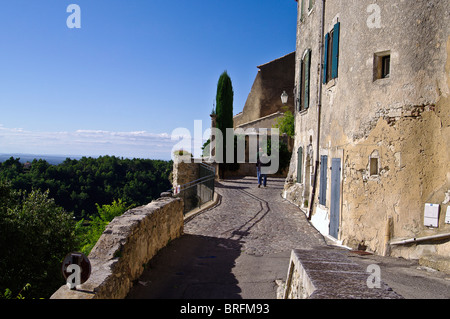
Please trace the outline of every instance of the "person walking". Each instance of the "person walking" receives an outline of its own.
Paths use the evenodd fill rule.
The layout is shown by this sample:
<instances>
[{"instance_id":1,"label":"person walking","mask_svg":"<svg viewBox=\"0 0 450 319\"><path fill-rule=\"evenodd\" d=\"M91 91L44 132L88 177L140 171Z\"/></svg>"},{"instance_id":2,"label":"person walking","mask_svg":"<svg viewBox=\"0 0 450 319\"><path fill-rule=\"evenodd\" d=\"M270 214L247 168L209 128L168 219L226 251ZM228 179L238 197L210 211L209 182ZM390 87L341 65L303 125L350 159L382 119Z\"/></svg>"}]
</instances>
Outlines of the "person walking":
<instances>
[{"instance_id":1,"label":"person walking","mask_svg":"<svg viewBox=\"0 0 450 319\"><path fill-rule=\"evenodd\" d=\"M264 161L267 161L267 155L264 154L262 148L259 148L259 151L257 155L257 161L256 165L257 171L258 184L258 188L262 187L261 186L261 182L262 183L265 188L267 184L267 175L262 173L261 167L262 168L263 166L267 166L267 163L263 163ZM261 160L262 158L263 160L263 162Z\"/></svg>"}]
</instances>

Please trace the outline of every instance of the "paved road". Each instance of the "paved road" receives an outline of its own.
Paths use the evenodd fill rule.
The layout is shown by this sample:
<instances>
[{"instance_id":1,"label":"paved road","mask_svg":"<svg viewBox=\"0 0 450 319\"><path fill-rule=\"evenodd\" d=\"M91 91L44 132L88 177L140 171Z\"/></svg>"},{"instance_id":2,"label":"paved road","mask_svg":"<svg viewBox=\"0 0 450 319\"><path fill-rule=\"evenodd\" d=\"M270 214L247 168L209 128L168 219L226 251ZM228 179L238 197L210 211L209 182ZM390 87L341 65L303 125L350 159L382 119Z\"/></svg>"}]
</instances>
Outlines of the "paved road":
<instances>
[{"instance_id":1,"label":"paved road","mask_svg":"<svg viewBox=\"0 0 450 319\"><path fill-rule=\"evenodd\" d=\"M275 299L277 288L276 280L285 280L289 264L290 253L293 248L311 249L318 246L327 245L318 231L310 225L305 216L298 208L282 198L281 194L284 184L284 178L269 179L267 188L258 188L256 178L247 177L242 179L227 180L216 184L216 191L220 195L219 203L214 207L195 216L185 223L185 235L172 242L149 263L148 268L131 291L128 298L169 298L186 299L219 298L234 299L238 298Z\"/></svg>"},{"instance_id":2,"label":"paved road","mask_svg":"<svg viewBox=\"0 0 450 319\"><path fill-rule=\"evenodd\" d=\"M280 196L285 179L269 179L267 188L257 188L256 178L247 177L242 179L228 180L216 184L216 190L220 197L218 205L196 215L185 223L185 234L180 238L172 242L152 259L143 275L129 293L128 298L175 299L275 299L277 290L276 280L286 281L291 249L311 249L328 245L325 239L307 220L305 215L296 207ZM378 264L381 269L381 279L402 296L406 298L439 298L450 299L450 275L443 273L430 271L419 266L417 261L410 261L399 258L364 255L363 256L348 251L348 257L365 267L370 264Z\"/></svg>"}]
</instances>

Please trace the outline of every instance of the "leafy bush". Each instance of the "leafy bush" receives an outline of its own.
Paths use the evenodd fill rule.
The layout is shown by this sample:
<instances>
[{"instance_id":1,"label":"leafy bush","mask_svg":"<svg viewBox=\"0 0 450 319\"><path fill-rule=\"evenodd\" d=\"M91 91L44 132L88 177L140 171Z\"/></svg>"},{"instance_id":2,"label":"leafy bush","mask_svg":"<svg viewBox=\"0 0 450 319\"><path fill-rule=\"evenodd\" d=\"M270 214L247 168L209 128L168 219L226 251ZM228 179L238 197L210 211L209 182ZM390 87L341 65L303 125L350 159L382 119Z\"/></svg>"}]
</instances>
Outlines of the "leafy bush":
<instances>
[{"instance_id":1,"label":"leafy bush","mask_svg":"<svg viewBox=\"0 0 450 319\"><path fill-rule=\"evenodd\" d=\"M54 200L48 197L48 193L35 190L30 192L13 190L9 183L0 181L0 250L2 254L0 261L0 292L9 289L14 292L22 289L25 283L30 283L33 288L30 293L30 297L48 297L64 283L60 269L62 261L66 254L74 250L78 244L75 237L73 215L66 212L55 204Z\"/></svg>"},{"instance_id":2,"label":"leafy bush","mask_svg":"<svg viewBox=\"0 0 450 319\"><path fill-rule=\"evenodd\" d=\"M111 205L104 205L100 206L96 203L98 214L98 216L95 216L91 221L87 222L83 219L78 222L76 226L76 230L77 236L80 241L80 251L86 255L88 255L97 242L100 237L105 229L108 223L112 221L116 216L122 215L125 211L129 210L132 206L127 207L125 203L120 199L117 202L115 199Z\"/></svg>"},{"instance_id":3,"label":"leafy bush","mask_svg":"<svg viewBox=\"0 0 450 319\"><path fill-rule=\"evenodd\" d=\"M289 137L294 137L295 133L295 129L294 124L295 118L291 111L287 109L286 109L283 117L277 119L275 124L272 126L275 128L279 128L280 135L281 134L286 133Z\"/></svg>"},{"instance_id":4,"label":"leafy bush","mask_svg":"<svg viewBox=\"0 0 450 319\"><path fill-rule=\"evenodd\" d=\"M31 286L28 282L20 291L14 298L11 290L7 288L3 294L0 294L0 299L25 299L25 298L22 294L22 292L24 292L28 290Z\"/></svg>"}]
</instances>

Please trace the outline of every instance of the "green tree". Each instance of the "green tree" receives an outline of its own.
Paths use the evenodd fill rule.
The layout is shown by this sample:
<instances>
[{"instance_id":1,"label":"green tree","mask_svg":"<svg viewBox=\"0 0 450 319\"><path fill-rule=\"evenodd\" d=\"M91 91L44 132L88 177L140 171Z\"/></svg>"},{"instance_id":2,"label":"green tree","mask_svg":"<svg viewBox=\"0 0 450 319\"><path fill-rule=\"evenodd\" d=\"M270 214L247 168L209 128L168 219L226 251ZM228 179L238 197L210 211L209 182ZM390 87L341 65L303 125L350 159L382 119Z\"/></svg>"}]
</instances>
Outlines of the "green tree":
<instances>
[{"instance_id":1,"label":"green tree","mask_svg":"<svg viewBox=\"0 0 450 319\"><path fill-rule=\"evenodd\" d=\"M61 263L66 255L78 246L74 234L74 229L73 215L66 212L55 204L54 200L48 197L48 192L42 192L36 189L30 192L13 190L10 183L0 181L0 250L2 254L0 261L0 292L9 289L13 291L19 291L29 283L31 288L28 294L32 297L48 297L65 282L60 272Z\"/></svg>"},{"instance_id":2,"label":"green tree","mask_svg":"<svg viewBox=\"0 0 450 319\"><path fill-rule=\"evenodd\" d=\"M276 123L272 126L275 128L279 128L280 135L281 134L286 133L289 137L294 137L295 133L294 123L295 119L294 116L291 111L286 108L283 117L277 119Z\"/></svg>"},{"instance_id":3,"label":"green tree","mask_svg":"<svg viewBox=\"0 0 450 319\"><path fill-rule=\"evenodd\" d=\"M217 140L216 149L223 149L223 162L225 163L220 164L221 168L220 170L223 175L223 171L228 167L225 165L226 155L226 147L227 143L234 143L234 137L232 141L227 141L226 132L226 128L233 128L233 99L234 95L231 78L230 78L226 70L221 75L218 82L217 86L216 101L216 125L218 129L222 132L223 136L223 142L220 146L220 140Z\"/></svg>"},{"instance_id":4,"label":"green tree","mask_svg":"<svg viewBox=\"0 0 450 319\"><path fill-rule=\"evenodd\" d=\"M80 241L80 251L86 255L88 255L97 242L100 237L108 224L110 222L117 216L121 215L126 211L131 208L131 206L127 206L120 198L117 202L115 199L111 205L101 205L96 204L98 213L98 216L95 216L90 222L89 220L87 227L84 218L78 222L76 226L76 230L77 236Z\"/></svg>"}]
</instances>

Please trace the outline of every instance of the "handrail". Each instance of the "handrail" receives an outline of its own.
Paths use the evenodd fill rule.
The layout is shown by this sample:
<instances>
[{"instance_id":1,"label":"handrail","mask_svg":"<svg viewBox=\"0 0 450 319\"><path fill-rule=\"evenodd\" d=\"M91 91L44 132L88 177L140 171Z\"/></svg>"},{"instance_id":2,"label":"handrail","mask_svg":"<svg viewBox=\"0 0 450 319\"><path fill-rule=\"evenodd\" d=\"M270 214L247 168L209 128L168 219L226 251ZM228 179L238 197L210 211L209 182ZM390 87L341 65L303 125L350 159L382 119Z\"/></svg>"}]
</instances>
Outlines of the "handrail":
<instances>
[{"instance_id":1,"label":"handrail","mask_svg":"<svg viewBox=\"0 0 450 319\"><path fill-rule=\"evenodd\" d=\"M199 163L201 166L211 171L213 174L201 177L197 179L181 185L177 185L180 189L180 191L183 190L187 189L198 184L202 182L208 181L215 178L215 171L216 171L214 166L205 164L206 163ZM166 191L167 192L172 192L175 190L173 186L172 188Z\"/></svg>"}]
</instances>

